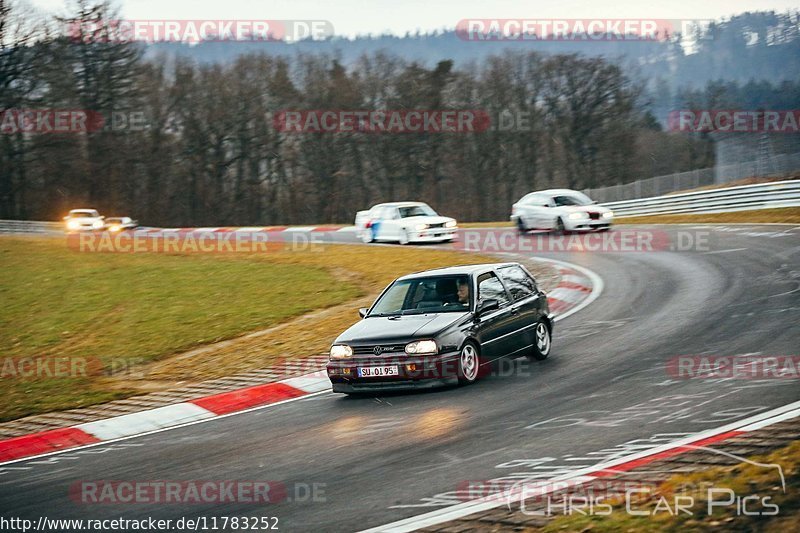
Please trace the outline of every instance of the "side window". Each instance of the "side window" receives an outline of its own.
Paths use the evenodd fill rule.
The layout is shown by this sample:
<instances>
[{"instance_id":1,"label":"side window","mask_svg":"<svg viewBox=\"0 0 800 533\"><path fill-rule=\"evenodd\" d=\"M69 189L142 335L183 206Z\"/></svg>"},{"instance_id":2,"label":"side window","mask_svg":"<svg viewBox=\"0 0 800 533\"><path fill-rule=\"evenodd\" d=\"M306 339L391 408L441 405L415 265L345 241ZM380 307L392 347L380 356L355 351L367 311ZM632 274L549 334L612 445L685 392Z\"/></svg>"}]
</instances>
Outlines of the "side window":
<instances>
[{"instance_id":1,"label":"side window","mask_svg":"<svg viewBox=\"0 0 800 533\"><path fill-rule=\"evenodd\" d=\"M517 266L511 266L499 269L500 275L508 287L514 300L517 301L531 296L536 293L536 286L534 280L521 268Z\"/></svg>"},{"instance_id":2,"label":"side window","mask_svg":"<svg viewBox=\"0 0 800 533\"><path fill-rule=\"evenodd\" d=\"M501 308L507 306L510 302L506 292L499 278L493 273L487 273L480 276L478 282L478 295L479 301L487 299L497 299Z\"/></svg>"},{"instance_id":3,"label":"side window","mask_svg":"<svg viewBox=\"0 0 800 533\"><path fill-rule=\"evenodd\" d=\"M541 195L535 194L533 195L529 195L523 202L525 205L541 207L542 206L546 206L548 202L546 197Z\"/></svg>"}]
</instances>

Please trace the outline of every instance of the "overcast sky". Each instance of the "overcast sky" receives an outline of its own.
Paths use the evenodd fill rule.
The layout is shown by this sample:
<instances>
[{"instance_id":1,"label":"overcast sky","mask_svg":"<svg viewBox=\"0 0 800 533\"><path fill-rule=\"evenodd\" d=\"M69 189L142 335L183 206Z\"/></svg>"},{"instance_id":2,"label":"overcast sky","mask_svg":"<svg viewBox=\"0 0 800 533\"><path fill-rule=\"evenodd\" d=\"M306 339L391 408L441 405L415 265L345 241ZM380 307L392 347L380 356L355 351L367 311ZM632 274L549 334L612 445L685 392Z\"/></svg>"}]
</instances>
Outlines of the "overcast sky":
<instances>
[{"instance_id":1,"label":"overcast sky","mask_svg":"<svg viewBox=\"0 0 800 533\"><path fill-rule=\"evenodd\" d=\"M798 0L668 0L662 5L650 5L640 0L591 1L585 0L560 0L556 2L540 2L515 0L222 0L117 0L125 19L187 20L220 19L295 20L299 19L326 20L332 23L336 34L347 36L387 33L401 35L407 32L453 29L459 20L468 18L561 19L623 18L646 19L717 19L748 11L767 10L784 11L798 8ZM26 0L31 4L47 12L66 14L66 0Z\"/></svg>"}]
</instances>

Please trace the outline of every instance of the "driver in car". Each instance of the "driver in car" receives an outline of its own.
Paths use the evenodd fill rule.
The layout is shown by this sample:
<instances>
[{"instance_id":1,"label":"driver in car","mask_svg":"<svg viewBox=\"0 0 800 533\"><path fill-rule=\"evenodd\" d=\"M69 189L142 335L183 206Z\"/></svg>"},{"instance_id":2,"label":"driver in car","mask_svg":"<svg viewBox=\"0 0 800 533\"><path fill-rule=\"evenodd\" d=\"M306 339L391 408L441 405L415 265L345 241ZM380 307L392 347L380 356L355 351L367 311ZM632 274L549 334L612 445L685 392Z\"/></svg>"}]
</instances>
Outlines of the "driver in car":
<instances>
[{"instance_id":1,"label":"driver in car","mask_svg":"<svg viewBox=\"0 0 800 533\"><path fill-rule=\"evenodd\" d=\"M465 305L469 305L469 285L466 278L460 278L458 281L458 290L457 288L458 303Z\"/></svg>"}]
</instances>

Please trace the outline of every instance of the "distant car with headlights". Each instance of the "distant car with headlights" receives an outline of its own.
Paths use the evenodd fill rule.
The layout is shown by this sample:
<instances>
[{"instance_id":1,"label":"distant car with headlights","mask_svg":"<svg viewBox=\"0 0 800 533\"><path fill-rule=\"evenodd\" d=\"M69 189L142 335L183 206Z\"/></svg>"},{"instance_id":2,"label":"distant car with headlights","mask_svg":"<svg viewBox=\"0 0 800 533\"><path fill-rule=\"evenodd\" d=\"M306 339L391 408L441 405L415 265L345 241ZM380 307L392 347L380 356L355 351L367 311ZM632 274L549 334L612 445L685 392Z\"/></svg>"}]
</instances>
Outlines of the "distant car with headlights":
<instances>
[{"instance_id":1,"label":"distant car with headlights","mask_svg":"<svg viewBox=\"0 0 800 533\"><path fill-rule=\"evenodd\" d=\"M550 353L553 323L545 293L539 289L533 276L520 263L498 263L450 267L420 272L400 277L388 286L369 309L359 309L361 320L339 335L331 346L327 372L333 392L352 393L413 388L425 388L457 383L468 384L477 380L482 370L499 358L521 356L543 361Z\"/></svg>"},{"instance_id":2,"label":"distant car with headlights","mask_svg":"<svg viewBox=\"0 0 800 533\"><path fill-rule=\"evenodd\" d=\"M511 219L521 233L531 230L546 230L562 232L608 230L613 225L614 215L610 209L599 205L581 192L567 189L550 189L527 194L512 206Z\"/></svg>"},{"instance_id":3,"label":"distant car with headlights","mask_svg":"<svg viewBox=\"0 0 800 533\"><path fill-rule=\"evenodd\" d=\"M105 219L105 229L110 232L116 232L134 229L138 226L137 222L129 217L109 217Z\"/></svg>"},{"instance_id":4,"label":"distant car with headlights","mask_svg":"<svg viewBox=\"0 0 800 533\"><path fill-rule=\"evenodd\" d=\"M457 223L455 219L438 215L428 204L420 202L392 202L378 204L365 211L361 211L356 214L355 225L358 237L365 243L378 242L397 242L401 244L406 244L414 242L441 242L452 241L455 237L457 229Z\"/></svg>"},{"instance_id":5,"label":"distant car with headlights","mask_svg":"<svg viewBox=\"0 0 800 533\"><path fill-rule=\"evenodd\" d=\"M67 231L97 231L102 230L105 226L104 217L99 214L97 210L93 209L72 209L64 219Z\"/></svg>"}]
</instances>

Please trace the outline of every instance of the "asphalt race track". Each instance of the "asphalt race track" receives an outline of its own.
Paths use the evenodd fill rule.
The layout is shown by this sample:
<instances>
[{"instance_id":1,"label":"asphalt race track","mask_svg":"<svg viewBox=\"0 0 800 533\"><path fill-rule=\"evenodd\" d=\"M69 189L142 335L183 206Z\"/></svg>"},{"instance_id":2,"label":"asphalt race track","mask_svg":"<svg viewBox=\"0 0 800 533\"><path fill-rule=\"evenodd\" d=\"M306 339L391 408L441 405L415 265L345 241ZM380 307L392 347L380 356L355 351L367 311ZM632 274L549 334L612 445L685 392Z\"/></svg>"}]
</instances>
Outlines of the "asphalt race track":
<instances>
[{"instance_id":1,"label":"asphalt race track","mask_svg":"<svg viewBox=\"0 0 800 533\"><path fill-rule=\"evenodd\" d=\"M510 475L549 475L718 426L800 399L800 387L791 379L674 379L667 370L668 361L680 355L797 355L800 344L800 227L773 225L660 227L676 240L678 232L707 232L708 246L688 251L535 253L587 267L601 276L606 286L598 299L587 308L557 323L551 359L537 364L519 360L470 387L352 399L327 392L270 407L148 435L0 467L0 516L30 518L173 518L207 516L278 516L281 531L353 531L374 527L462 501L455 492L467 483ZM81 504L70 498L69 489L77 482L97 480L277 480L284 484L289 500L272 504ZM354 234L334 233L336 240L354 241Z\"/></svg>"}]
</instances>

